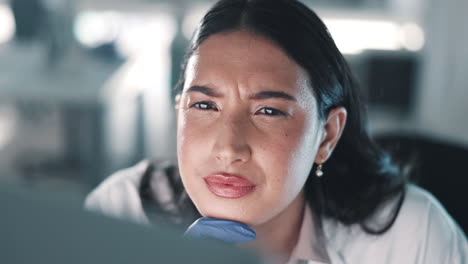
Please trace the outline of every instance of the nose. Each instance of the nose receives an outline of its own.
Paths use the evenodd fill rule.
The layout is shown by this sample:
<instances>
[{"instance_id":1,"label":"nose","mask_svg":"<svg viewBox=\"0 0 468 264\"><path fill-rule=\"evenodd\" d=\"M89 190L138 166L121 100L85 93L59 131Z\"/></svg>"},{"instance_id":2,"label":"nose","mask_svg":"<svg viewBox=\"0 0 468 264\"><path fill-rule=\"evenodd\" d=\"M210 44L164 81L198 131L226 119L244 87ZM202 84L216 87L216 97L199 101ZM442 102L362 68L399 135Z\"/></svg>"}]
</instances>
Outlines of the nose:
<instances>
[{"instance_id":1,"label":"nose","mask_svg":"<svg viewBox=\"0 0 468 264\"><path fill-rule=\"evenodd\" d=\"M225 118L222 122L220 121L217 133L217 137L213 147L213 155L217 161L223 163L223 165L227 167L236 163L243 163L248 161L251 157L251 148L248 142L248 129L246 123L247 121L241 119Z\"/></svg>"}]
</instances>

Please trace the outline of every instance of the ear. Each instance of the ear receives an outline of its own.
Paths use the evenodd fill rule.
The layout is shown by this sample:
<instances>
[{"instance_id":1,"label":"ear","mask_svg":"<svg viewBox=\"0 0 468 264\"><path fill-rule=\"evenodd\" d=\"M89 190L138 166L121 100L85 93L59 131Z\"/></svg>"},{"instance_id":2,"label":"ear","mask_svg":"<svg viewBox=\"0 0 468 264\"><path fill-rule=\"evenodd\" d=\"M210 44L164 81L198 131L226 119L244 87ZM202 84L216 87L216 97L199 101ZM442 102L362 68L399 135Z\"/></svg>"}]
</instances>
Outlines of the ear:
<instances>
[{"instance_id":1,"label":"ear","mask_svg":"<svg viewBox=\"0 0 468 264\"><path fill-rule=\"evenodd\" d=\"M325 124L324 124L321 142L315 159L315 163L321 164L328 160L331 155L341 136L344 129L346 123L347 113L346 109L343 107L336 107L330 111Z\"/></svg>"}]
</instances>

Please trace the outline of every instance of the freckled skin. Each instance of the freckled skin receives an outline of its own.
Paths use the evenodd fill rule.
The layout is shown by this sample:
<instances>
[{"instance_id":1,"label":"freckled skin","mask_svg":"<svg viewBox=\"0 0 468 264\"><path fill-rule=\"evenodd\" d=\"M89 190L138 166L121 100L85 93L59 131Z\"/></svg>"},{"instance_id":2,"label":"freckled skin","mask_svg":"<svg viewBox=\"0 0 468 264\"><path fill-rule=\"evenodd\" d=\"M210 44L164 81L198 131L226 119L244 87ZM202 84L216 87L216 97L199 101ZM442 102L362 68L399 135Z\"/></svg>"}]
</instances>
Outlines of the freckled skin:
<instances>
[{"instance_id":1,"label":"freckled skin","mask_svg":"<svg viewBox=\"0 0 468 264\"><path fill-rule=\"evenodd\" d=\"M267 39L242 31L212 35L203 42L195 54L191 57L187 66L185 86L178 103L178 112L177 147L179 168L184 185L190 197L202 215L238 221L255 227L272 221L295 204L303 203L304 198L301 192L314 161L320 142L322 125L318 118L316 101L311 92L305 72L276 45ZM239 199L230 199L217 197L208 190L203 178L215 172L226 172L242 176L256 185L255 191ZM264 90L282 91L296 97L296 102L280 99L251 100L248 96ZM186 93L187 88L195 85L206 86L221 94L221 97L213 97L197 92ZM259 111L267 106L285 112L287 116L271 116ZM200 101L213 103L217 110L202 110L193 106Z\"/></svg>"}]
</instances>

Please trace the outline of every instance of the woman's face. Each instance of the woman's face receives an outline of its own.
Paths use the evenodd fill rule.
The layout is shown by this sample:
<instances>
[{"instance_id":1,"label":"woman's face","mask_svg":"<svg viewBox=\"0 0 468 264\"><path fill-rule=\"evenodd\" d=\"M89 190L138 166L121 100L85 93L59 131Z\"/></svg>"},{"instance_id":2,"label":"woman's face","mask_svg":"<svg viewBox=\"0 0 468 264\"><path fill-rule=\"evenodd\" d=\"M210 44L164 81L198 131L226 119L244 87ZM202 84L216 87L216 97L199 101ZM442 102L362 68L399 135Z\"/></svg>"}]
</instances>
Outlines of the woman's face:
<instances>
[{"instance_id":1,"label":"woman's face","mask_svg":"<svg viewBox=\"0 0 468 264\"><path fill-rule=\"evenodd\" d=\"M321 123L318 118L316 101L310 88L305 71L290 58L274 43L260 36L244 31L233 32L212 35L202 43L197 51L189 60L185 76L186 80L178 105L178 124L177 135L178 161L183 182L188 193L200 213L205 216L227 219L242 222L253 226L262 224L272 219L287 208L297 199L302 199L301 192L312 167L322 134Z\"/></svg>"}]
</instances>

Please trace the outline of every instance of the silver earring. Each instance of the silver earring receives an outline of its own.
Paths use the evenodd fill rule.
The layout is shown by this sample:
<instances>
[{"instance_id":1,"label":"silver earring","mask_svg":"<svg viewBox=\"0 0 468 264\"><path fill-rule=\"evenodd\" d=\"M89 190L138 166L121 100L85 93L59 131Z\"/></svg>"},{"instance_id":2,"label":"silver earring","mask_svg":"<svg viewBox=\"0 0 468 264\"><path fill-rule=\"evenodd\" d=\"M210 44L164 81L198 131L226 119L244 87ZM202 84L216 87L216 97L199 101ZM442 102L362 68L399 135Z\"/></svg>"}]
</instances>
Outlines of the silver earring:
<instances>
[{"instance_id":1,"label":"silver earring","mask_svg":"<svg viewBox=\"0 0 468 264\"><path fill-rule=\"evenodd\" d=\"M316 175L317 177L321 177L323 174L322 168L322 164L319 164L317 167L316 171Z\"/></svg>"}]
</instances>

